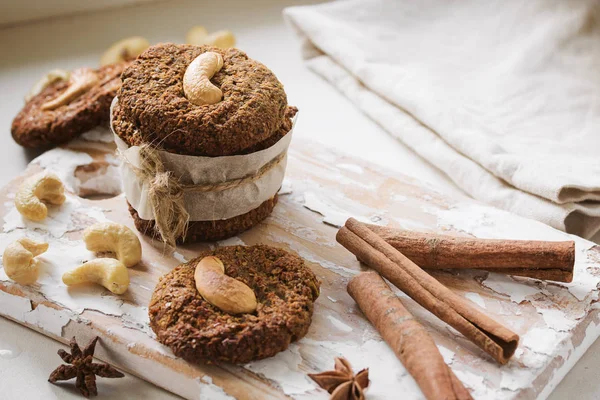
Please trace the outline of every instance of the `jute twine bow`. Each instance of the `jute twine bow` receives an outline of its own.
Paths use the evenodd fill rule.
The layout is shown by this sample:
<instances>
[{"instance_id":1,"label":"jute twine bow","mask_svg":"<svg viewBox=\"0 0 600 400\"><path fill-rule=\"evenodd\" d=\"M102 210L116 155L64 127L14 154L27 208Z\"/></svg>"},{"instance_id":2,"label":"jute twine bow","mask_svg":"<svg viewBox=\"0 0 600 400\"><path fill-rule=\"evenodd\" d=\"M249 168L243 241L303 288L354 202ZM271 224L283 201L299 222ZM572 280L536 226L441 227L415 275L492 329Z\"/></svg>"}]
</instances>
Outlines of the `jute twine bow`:
<instances>
[{"instance_id":1,"label":"jute twine bow","mask_svg":"<svg viewBox=\"0 0 600 400\"><path fill-rule=\"evenodd\" d=\"M148 144L144 144L139 147L140 164L139 168L133 168L134 172L143 182L147 182L148 190L148 200L153 211L155 222L155 228L161 237L164 243L175 248L177 238L184 239L188 229L190 216L185 207L183 189L178 180L174 177L170 171L166 172L158 151Z\"/></svg>"},{"instance_id":2,"label":"jute twine bow","mask_svg":"<svg viewBox=\"0 0 600 400\"><path fill-rule=\"evenodd\" d=\"M141 181L146 183L148 188L148 200L153 211L155 222L155 228L164 243L174 248L178 238L184 240L189 226L190 216L185 207L184 198L184 192L214 192L227 190L259 179L283 160L286 155L285 151L264 165L255 173L242 177L219 183L182 185L173 175L171 171L166 171L158 150L149 144L139 145L140 167L133 166L122 153L121 158L127 163Z\"/></svg>"}]
</instances>

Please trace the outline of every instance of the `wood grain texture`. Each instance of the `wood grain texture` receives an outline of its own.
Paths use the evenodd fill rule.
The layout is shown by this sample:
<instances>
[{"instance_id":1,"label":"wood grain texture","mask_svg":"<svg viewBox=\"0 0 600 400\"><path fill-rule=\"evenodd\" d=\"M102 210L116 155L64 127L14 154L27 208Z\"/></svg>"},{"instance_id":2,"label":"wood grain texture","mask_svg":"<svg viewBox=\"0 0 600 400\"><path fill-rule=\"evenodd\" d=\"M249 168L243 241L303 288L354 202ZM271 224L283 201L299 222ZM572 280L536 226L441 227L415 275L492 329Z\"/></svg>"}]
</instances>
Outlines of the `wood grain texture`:
<instances>
[{"instance_id":1,"label":"wood grain texture","mask_svg":"<svg viewBox=\"0 0 600 400\"><path fill-rule=\"evenodd\" d=\"M347 282L362 269L353 255L335 242L336 224L352 216L364 221L400 228L468 237L481 236L492 239L576 240L575 278L572 284L548 283L473 270L435 271L432 275L455 293L484 308L488 315L520 335L524 339L510 363L502 367L478 348L442 323L413 301L403 297L404 305L430 334L454 373L471 392L474 398L521 399L544 398L582 353L600 333L598 310L592 305L598 297L597 281L600 274L600 253L592 243L561 233L537 223L480 204L465 198L449 198L406 177L395 175L311 143L295 141L290 150L286 187L291 185L291 193L282 194L273 214L261 224L235 238L215 243L180 246L174 254L141 234L143 262L130 270L131 285L127 293L119 297L99 292L97 296L111 312L86 305L89 289L67 290L58 283L54 285L52 268L64 268L78 260L68 251L57 254L60 249L78 249L83 228L94 222L91 217L101 212L105 218L134 228L123 196L103 198L85 185L85 198L70 193L68 204L80 203L79 208L54 210L52 216L58 220L70 211L70 226L62 237L52 237L46 226L14 226L12 198L22 178L41 170L37 162L0 191L0 213L4 218L4 230L0 235L0 247L20 236L29 235L47 237L50 243L49 255L44 259L45 270L37 285L24 287L11 282L0 272L0 314L65 343L74 335L84 343L97 334L101 338L96 350L98 358L187 398L207 397L215 392L238 399L327 398L304 374L329 369L335 356L344 356L358 369L369 367L372 381L366 396L385 398L391 393L404 393L407 399L423 398L419 388L346 292ZM249 245L263 243L299 253L322 282L321 295L316 303L313 323L306 337L275 357L245 366L219 365L191 365L179 359L156 341L144 318L152 290L159 277L204 248L242 243ZM101 144L79 141L68 145L71 150L91 155L87 170L104 171L113 148ZM460 225L466 212L471 225ZM61 153L62 159L74 156Z\"/></svg>"}]
</instances>

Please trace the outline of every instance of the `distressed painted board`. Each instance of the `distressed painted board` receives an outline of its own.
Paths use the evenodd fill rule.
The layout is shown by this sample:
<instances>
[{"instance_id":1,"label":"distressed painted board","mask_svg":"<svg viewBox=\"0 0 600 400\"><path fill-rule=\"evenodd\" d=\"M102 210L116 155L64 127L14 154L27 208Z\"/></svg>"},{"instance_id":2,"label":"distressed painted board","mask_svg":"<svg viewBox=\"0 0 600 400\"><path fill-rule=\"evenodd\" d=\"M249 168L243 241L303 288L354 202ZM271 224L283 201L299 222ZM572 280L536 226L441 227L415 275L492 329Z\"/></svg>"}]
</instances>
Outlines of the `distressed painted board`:
<instances>
[{"instance_id":1,"label":"distressed painted board","mask_svg":"<svg viewBox=\"0 0 600 400\"><path fill-rule=\"evenodd\" d=\"M405 176L393 174L311 143L294 142L290 150L287 179L282 189L279 204L271 217L250 231L220 243L183 246L172 253L143 236L143 263L130 270L131 285L127 294L118 297L94 285L68 289L59 279L64 272L95 256L87 251L80 239L82 229L96 221L113 220L133 227L123 196L119 194L117 163L111 144L78 140L63 148L51 150L32 162L29 168L0 192L0 212L3 218L0 248L25 235L50 242L50 250L40 257L43 268L38 284L26 288L10 281L0 268L0 314L65 343L74 335L84 342L95 335L102 337L96 353L98 358L186 398L227 399L328 398L304 374L331 368L335 356L344 355L357 369L369 367L372 383L367 393L369 399L389 399L402 392L407 400L423 398L417 386L375 330L367 322L345 290L348 279L362 269L354 257L335 242L336 227L349 216L408 229L489 238L575 240L577 251L575 281L569 285L470 271L435 273L436 278L521 335L521 344L510 364L502 367L452 329L404 296L407 306L432 334L447 363L477 399L529 399L546 397L600 333L597 302L600 279L600 251L592 243L465 198L449 198ZM158 277L207 246L264 243L294 251L303 256L322 282L322 293L316 304L314 320L307 336L273 358L242 366L222 365L191 365L177 358L156 340L148 325L147 305ZM64 180L70 193L64 206L51 208L49 218L41 224L22 220L12 204L19 181L43 168L54 171ZM102 135L87 136L102 139Z\"/></svg>"}]
</instances>

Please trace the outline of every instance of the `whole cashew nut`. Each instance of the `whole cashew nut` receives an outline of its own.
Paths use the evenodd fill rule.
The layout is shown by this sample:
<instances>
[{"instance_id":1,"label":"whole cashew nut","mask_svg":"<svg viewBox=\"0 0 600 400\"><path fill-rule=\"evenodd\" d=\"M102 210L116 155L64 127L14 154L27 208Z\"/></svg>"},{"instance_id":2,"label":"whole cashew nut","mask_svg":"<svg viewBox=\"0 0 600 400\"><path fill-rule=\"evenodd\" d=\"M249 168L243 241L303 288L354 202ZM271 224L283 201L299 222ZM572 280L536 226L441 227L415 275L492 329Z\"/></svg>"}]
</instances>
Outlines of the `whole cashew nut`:
<instances>
[{"instance_id":1,"label":"whole cashew nut","mask_svg":"<svg viewBox=\"0 0 600 400\"><path fill-rule=\"evenodd\" d=\"M22 183L17 192L15 198L15 205L20 214L33 221L43 221L47 216L48 211L45 202L56 205L60 205L65 202L64 187L61 181L55 174L51 173L42 172L27 179Z\"/></svg>"},{"instance_id":2,"label":"whole cashew nut","mask_svg":"<svg viewBox=\"0 0 600 400\"><path fill-rule=\"evenodd\" d=\"M186 43L194 45L203 45L205 39L208 35L207 29L203 26L197 25L189 29L186 35Z\"/></svg>"},{"instance_id":3,"label":"whole cashew nut","mask_svg":"<svg viewBox=\"0 0 600 400\"><path fill-rule=\"evenodd\" d=\"M59 69L55 69L48 72L37 82L33 86L30 90L25 97L25 101L28 102L32 98L43 91L47 87L56 82L63 81L67 81L70 76L70 72L65 70Z\"/></svg>"},{"instance_id":4,"label":"whole cashew nut","mask_svg":"<svg viewBox=\"0 0 600 400\"><path fill-rule=\"evenodd\" d=\"M142 254L141 244L136 234L129 228L121 224L109 222L95 224L85 229L83 233L83 239L86 244L87 249L94 252L111 252L115 253L118 260L127 267L132 267L140 262Z\"/></svg>"},{"instance_id":5,"label":"whole cashew nut","mask_svg":"<svg viewBox=\"0 0 600 400\"><path fill-rule=\"evenodd\" d=\"M220 48L224 49L231 48L235 46L236 40L234 35L231 31L225 30L221 30L223 31L218 31L211 34L206 37L207 44Z\"/></svg>"},{"instance_id":6,"label":"whole cashew nut","mask_svg":"<svg viewBox=\"0 0 600 400\"><path fill-rule=\"evenodd\" d=\"M48 243L40 242L27 238L21 238L10 244L5 248L2 259L5 273L11 279L19 284L28 285L35 283L39 275L39 262L35 257L47 251L48 247Z\"/></svg>"},{"instance_id":7,"label":"whole cashew nut","mask_svg":"<svg viewBox=\"0 0 600 400\"><path fill-rule=\"evenodd\" d=\"M234 35L231 31L225 30L218 31L211 34L202 26L195 26L190 29L186 35L186 41L188 44L199 45L209 45L224 49L230 48L235 46L236 40Z\"/></svg>"},{"instance_id":8,"label":"whole cashew nut","mask_svg":"<svg viewBox=\"0 0 600 400\"><path fill-rule=\"evenodd\" d=\"M223 95L221 90L209 81L223 66L223 59L221 55L215 52L206 52L195 58L186 69L183 79L183 88L186 98L192 103L196 105L205 105L218 103L222 98Z\"/></svg>"},{"instance_id":9,"label":"whole cashew nut","mask_svg":"<svg viewBox=\"0 0 600 400\"><path fill-rule=\"evenodd\" d=\"M232 314L251 313L255 311L257 307L257 302L256 297L252 289L244 283L224 274L224 266L222 262L219 258L212 256L208 256L199 261L196 267L194 276L196 287L199 292L206 301L225 312Z\"/></svg>"},{"instance_id":10,"label":"whole cashew nut","mask_svg":"<svg viewBox=\"0 0 600 400\"><path fill-rule=\"evenodd\" d=\"M101 57L100 64L103 66L116 63L133 60L149 47L150 43L145 38L138 36L134 36L119 41L110 46Z\"/></svg>"},{"instance_id":11,"label":"whole cashew nut","mask_svg":"<svg viewBox=\"0 0 600 400\"><path fill-rule=\"evenodd\" d=\"M69 104L72 101L87 91L97 83L99 79L95 71L89 68L79 68L72 72L69 79L69 84L67 88L55 98L41 105L41 109L45 111L48 110L53 110L63 105Z\"/></svg>"},{"instance_id":12,"label":"whole cashew nut","mask_svg":"<svg viewBox=\"0 0 600 400\"><path fill-rule=\"evenodd\" d=\"M127 291L129 283L129 277L127 268L118 260L110 258L99 258L88 261L71 271L64 273L62 277L63 283L68 286L85 283L96 283L103 286L115 294L122 294Z\"/></svg>"}]
</instances>

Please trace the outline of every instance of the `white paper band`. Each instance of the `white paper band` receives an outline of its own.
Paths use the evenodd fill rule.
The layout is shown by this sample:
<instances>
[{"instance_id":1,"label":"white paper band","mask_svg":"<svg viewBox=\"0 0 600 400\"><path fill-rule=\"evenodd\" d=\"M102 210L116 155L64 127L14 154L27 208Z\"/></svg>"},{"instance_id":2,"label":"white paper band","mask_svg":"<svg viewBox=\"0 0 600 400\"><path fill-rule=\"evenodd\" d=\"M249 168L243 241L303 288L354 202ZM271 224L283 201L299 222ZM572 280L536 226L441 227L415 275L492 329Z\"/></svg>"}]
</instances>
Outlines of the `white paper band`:
<instances>
[{"instance_id":1,"label":"white paper band","mask_svg":"<svg viewBox=\"0 0 600 400\"><path fill-rule=\"evenodd\" d=\"M159 150L165 169L171 171L183 186L218 184L255 175L267 164L283 154L283 159L264 171L256 180L246 180L241 184L223 190L205 191L184 190L184 200L186 209L190 215L190 221L206 221L227 219L244 214L258 207L277 193L283 181L287 160L287 150L291 141L296 118L294 118L292 129L274 145L266 149L246 155L210 157L181 155ZM141 181L132 167L140 167L139 146L129 146L115 134L115 141L120 152L127 162L122 162L121 171L124 191L127 199L143 220L154 220L154 212L148 201L148 183Z\"/></svg>"}]
</instances>

